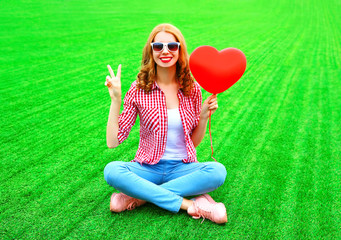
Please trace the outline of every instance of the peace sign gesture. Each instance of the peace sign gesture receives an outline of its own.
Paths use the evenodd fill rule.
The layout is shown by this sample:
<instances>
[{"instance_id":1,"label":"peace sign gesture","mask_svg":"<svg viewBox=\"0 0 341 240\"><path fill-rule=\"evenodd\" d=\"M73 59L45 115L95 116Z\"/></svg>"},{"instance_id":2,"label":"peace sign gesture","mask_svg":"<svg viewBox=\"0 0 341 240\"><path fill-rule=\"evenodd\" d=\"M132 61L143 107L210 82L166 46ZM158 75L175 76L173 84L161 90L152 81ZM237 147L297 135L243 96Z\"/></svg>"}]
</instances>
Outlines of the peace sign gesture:
<instances>
[{"instance_id":1,"label":"peace sign gesture","mask_svg":"<svg viewBox=\"0 0 341 240\"><path fill-rule=\"evenodd\" d=\"M110 96L112 100L120 100L121 98L121 63L118 67L116 77L110 65L107 65L110 74L111 75L106 77L106 81L105 84L108 88Z\"/></svg>"}]
</instances>

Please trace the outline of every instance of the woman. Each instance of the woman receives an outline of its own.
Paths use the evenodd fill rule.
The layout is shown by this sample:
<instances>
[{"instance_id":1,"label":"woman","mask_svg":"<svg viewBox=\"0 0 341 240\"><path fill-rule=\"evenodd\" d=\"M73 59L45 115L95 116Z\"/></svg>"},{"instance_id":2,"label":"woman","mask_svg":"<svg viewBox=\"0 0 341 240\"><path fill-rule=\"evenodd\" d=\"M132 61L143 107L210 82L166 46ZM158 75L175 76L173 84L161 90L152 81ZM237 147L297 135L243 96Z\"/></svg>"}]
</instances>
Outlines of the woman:
<instances>
[{"instance_id":1,"label":"woman","mask_svg":"<svg viewBox=\"0 0 341 240\"><path fill-rule=\"evenodd\" d=\"M127 162L113 161L104 168L104 177L108 184L121 192L112 194L110 204L110 210L114 212L129 210L148 202L175 213L181 209L186 210L189 215L197 219L201 217L207 218L216 223L227 223L226 209L223 203L217 203L206 193L214 190L224 183L226 175L226 169L222 164L214 162L198 163L196 155L195 147L199 145L204 136L210 111L214 113L217 108L217 96L213 95L207 98L202 106L202 98L200 86L193 79L190 73L188 61L188 55L184 38L180 31L171 24L160 24L153 29L143 50L143 55L141 67L137 80L133 82L124 99L123 112L119 115L121 100L121 65L119 65L116 76L108 64L110 76L107 76L105 84L108 88L112 100L107 127L107 144L109 148L115 148L127 138L138 114L140 118L140 144L134 160ZM185 196L200 195L192 199L186 199Z\"/></svg>"}]
</instances>

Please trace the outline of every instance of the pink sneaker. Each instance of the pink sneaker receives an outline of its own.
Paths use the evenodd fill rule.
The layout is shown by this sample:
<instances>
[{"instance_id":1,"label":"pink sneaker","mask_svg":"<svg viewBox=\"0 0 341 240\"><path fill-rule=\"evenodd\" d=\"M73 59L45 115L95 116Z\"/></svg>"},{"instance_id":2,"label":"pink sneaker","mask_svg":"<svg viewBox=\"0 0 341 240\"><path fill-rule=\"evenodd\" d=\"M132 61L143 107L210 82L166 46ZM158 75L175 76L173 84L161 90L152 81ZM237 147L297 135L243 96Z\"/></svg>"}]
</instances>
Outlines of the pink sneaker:
<instances>
[{"instance_id":1,"label":"pink sneaker","mask_svg":"<svg viewBox=\"0 0 341 240\"><path fill-rule=\"evenodd\" d=\"M206 218L216 223L220 224L225 223L227 222L227 218L226 209L223 203L217 203L208 195L204 194L196 198L192 205L189 207L187 211L189 215L191 215L194 219L198 219L202 217L203 217L203 222ZM207 195L209 196L208 200ZM209 201L210 198L210 200L214 202Z\"/></svg>"},{"instance_id":2,"label":"pink sneaker","mask_svg":"<svg viewBox=\"0 0 341 240\"><path fill-rule=\"evenodd\" d=\"M127 195L123 193L113 193L111 197L110 204L110 211L115 212L121 212L125 210L132 210L136 207L140 206L146 203L146 201L134 198Z\"/></svg>"}]
</instances>

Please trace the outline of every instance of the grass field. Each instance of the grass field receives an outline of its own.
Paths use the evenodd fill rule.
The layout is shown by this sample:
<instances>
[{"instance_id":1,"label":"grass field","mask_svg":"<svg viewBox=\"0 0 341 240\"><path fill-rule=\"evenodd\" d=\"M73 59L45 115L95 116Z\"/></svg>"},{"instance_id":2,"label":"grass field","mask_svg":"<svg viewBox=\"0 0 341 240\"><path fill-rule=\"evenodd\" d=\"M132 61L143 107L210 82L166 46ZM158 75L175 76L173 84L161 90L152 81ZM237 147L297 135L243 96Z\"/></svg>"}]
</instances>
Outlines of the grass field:
<instances>
[{"instance_id":1,"label":"grass field","mask_svg":"<svg viewBox=\"0 0 341 240\"><path fill-rule=\"evenodd\" d=\"M341 60L341 1L285 1L195 1L126 1L46 1L2 1L0 11L0 80L0 146L0 239L60 239L64 238L105 239L289 239L341 239L341 162L340 158ZM245 54L248 62L246 72L240 81L227 91L218 95L219 108L212 117L212 133L215 158L225 165L228 173L224 185L210 194L215 199L226 204L229 222L221 227L207 220L202 223L189 217L185 211L174 214L150 204L131 211L115 214L109 212L109 199L114 189L105 182L103 172L105 165L113 160L130 161L135 157L139 139L139 125L138 120L126 141L116 149L107 149L105 137L110 98L104 83L108 73L106 65L110 64L116 69L118 64L122 63L122 91L124 95L138 74L144 44L153 27L166 21L177 26L184 34L190 54L199 45L211 45L220 50L229 47L240 48ZM197 152L199 161L210 161L210 141L207 133ZM210 95L203 91L204 99Z\"/></svg>"}]
</instances>

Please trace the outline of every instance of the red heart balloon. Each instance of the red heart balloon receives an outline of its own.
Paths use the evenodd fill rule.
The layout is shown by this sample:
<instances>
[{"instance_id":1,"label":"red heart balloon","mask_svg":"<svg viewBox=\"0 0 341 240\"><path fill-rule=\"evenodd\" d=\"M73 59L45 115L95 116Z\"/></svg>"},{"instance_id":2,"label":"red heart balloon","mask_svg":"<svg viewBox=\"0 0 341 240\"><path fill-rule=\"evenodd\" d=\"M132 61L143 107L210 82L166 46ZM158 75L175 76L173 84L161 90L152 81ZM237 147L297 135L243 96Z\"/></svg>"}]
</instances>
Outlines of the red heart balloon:
<instances>
[{"instance_id":1,"label":"red heart balloon","mask_svg":"<svg viewBox=\"0 0 341 240\"><path fill-rule=\"evenodd\" d=\"M243 52L238 49L234 48L227 48L219 52L218 50L213 47L209 46L200 46L193 51L190 57L189 62L189 66L192 73L197 82L199 83L202 88L211 93L216 94L223 92L229 88L239 80L242 76L245 71L246 67L246 58Z\"/></svg>"}]
</instances>

